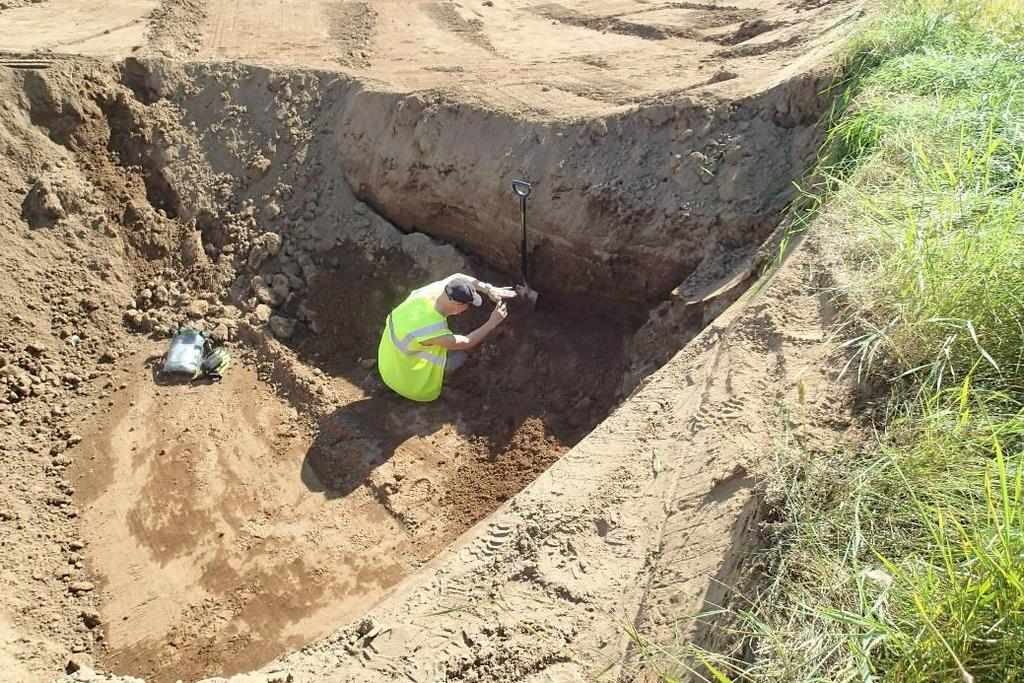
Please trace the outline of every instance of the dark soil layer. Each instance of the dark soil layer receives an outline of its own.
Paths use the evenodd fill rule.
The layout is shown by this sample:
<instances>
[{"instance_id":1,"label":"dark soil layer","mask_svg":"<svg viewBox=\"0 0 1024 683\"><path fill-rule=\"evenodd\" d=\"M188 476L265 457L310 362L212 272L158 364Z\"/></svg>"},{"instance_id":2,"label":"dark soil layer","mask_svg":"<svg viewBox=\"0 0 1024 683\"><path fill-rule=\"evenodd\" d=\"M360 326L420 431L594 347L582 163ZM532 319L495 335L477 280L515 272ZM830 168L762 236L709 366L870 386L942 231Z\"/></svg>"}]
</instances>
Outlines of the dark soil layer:
<instances>
[{"instance_id":1,"label":"dark soil layer","mask_svg":"<svg viewBox=\"0 0 1024 683\"><path fill-rule=\"evenodd\" d=\"M385 316L413 288L426 283L409 281L414 268L400 253L371 262L341 253L328 258L339 266L320 270L310 296L301 303L320 331L300 333L289 343L303 361L365 389L370 397L338 409L310 452L310 463L324 484L342 495L365 481L368 471L390 457L397 446L416 436L430 435L445 425L452 425L465 451L453 479L468 484L454 486L444 497L445 514L454 519L476 521L517 492L603 419L617 402L616 389L625 367L625 343L636 328L626 319L543 295L534 311L513 300L508 320L470 355L470 361L446 382L443 398L432 404L411 403L393 394L381 382L372 368ZM485 320L490 308L486 306L450 321L456 332L467 333ZM445 455L441 448L435 464L443 471Z\"/></svg>"}]
</instances>

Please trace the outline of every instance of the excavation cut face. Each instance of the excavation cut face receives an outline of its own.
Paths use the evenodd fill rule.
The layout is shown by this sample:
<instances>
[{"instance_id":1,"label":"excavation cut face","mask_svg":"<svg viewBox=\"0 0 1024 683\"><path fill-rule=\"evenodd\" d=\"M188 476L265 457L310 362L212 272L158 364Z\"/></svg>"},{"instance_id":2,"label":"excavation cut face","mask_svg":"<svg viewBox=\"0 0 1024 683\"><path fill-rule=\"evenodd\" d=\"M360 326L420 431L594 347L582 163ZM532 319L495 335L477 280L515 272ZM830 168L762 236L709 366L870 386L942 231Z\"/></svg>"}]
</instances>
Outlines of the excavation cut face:
<instances>
[{"instance_id":1,"label":"excavation cut face","mask_svg":"<svg viewBox=\"0 0 1024 683\"><path fill-rule=\"evenodd\" d=\"M443 397L430 405L406 401L385 388L372 366L384 316L405 295L407 283L425 275L402 253L371 260L352 250L338 249L311 285L311 295L297 302L307 322L284 344L254 335L255 352L216 385L170 385L153 382L153 358L164 346L150 343L118 364L118 386L94 433L85 435L77 480L90 563L102 580L103 614L109 651L104 661L113 671L164 681L241 673L357 620L438 552L518 492L596 425L612 407L624 364L624 342L634 327L626 320L567 303L548 302L533 312L514 307L509 319L446 384ZM457 331L468 332L487 315L483 310L450 321ZM252 371L252 365L264 368L277 389Z\"/></svg>"},{"instance_id":2,"label":"excavation cut face","mask_svg":"<svg viewBox=\"0 0 1024 683\"><path fill-rule=\"evenodd\" d=\"M646 310L639 305L632 315L607 313L589 302L545 293L536 311L513 305L510 317L446 384L441 400L424 405L402 399L381 384L373 363L386 315L414 289L458 271L504 285L513 281L448 244L398 229L353 196L339 168L338 147L314 118L293 117L287 138L277 139L277 107L257 106L268 90L266 74L257 72L250 90L235 89L239 103L216 108L200 97L153 98L131 63L116 74L133 89L90 62L16 73L27 107L21 118L61 161L45 168L21 207L24 229L51 238L100 230L118 245L108 271L132 273L133 287L113 301L119 324L107 342L120 347L105 354L104 378L79 426L81 438L70 469L84 544L79 559L94 586L77 588L96 600L102 625L101 664L116 672L163 681L242 673L357 620L455 539L521 490L601 421L621 397L620 382L627 369L628 341ZM197 326L229 344L238 361L221 384L167 384L154 373L173 329ZM455 332L467 333L487 319L490 304L451 320ZM294 74L270 82L273 89L287 87ZM223 66L216 78L247 72ZM44 211L59 199L65 215Z\"/></svg>"}]
</instances>

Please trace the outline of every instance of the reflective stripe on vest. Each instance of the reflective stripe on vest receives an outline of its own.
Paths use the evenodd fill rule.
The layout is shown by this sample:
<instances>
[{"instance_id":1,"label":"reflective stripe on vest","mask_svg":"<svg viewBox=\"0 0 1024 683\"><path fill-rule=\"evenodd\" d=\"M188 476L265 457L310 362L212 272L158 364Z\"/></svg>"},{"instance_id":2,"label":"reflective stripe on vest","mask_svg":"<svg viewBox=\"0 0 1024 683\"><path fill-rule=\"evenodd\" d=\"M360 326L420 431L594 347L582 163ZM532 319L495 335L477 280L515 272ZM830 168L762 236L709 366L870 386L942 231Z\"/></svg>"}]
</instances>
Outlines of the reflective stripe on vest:
<instances>
[{"instance_id":1,"label":"reflective stripe on vest","mask_svg":"<svg viewBox=\"0 0 1024 683\"><path fill-rule=\"evenodd\" d=\"M431 333L447 329L447 322L443 321L412 331L399 340L396 333L392 317L389 315L387 320L392 343L399 351L408 356L414 356L422 359L439 366L444 366L444 359L425 351L414 351L409 348L409 344L418 337Z\"/></svg>"}]
</instances>

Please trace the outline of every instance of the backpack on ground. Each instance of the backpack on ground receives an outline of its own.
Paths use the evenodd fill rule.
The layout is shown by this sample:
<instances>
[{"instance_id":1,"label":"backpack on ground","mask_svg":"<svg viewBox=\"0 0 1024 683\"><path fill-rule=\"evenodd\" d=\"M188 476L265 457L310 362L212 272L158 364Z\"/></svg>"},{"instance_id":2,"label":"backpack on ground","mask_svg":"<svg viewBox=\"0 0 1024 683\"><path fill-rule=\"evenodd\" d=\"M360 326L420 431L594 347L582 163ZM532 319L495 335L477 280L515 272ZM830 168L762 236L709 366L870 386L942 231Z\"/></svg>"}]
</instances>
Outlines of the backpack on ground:
<instances>
[{"instance_id":1,"label":"backpack on ground","mask_svg":"<svg viewBox=\"0 0 1024 683\"><path fill-rule=\"evenodd\" d=\"M192 328L181 328L173 335L170 347L164 357L163 364L158 374L165 379L178 379L182 381L194 381L198 379L208 378L212 381L219 381L231 364L232 358L225 347L211 348L212 344L203 333Z\"/></svg>"}]
</instances>

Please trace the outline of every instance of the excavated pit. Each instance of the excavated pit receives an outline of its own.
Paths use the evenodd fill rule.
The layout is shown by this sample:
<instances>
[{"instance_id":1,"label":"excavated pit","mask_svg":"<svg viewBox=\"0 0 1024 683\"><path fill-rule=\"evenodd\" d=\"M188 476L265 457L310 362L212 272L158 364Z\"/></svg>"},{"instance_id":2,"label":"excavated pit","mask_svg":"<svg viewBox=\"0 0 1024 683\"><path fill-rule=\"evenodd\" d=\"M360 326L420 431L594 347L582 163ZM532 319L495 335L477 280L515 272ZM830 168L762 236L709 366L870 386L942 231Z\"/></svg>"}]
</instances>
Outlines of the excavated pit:
<instances>
[{"instance_id":1,"label":"excavated pit","mask_svg":"<svg viewBox=\"0 0 1024 683\"><path fill-rule=\"evenodd\" d=\"M509 327L448 386L444 399L424 407L387 393L358 359L373 355L373 329L357 327L351 317L330 309L337 299L314 304L327 306L319 335L296 335L289 348L250 334L257 365L279 381L267 385L244 363L221 384L205 387L153 385L146 359L163 349L156 343L122 362L124 384L94 433L85 433L77 481L91 565L104 580L108 651L105 662L115 672L141 674L158 681L244 671L356 619L460 534L518 492L580 438L611 408L628 324L615 318L543 309ZM376 298L340 267L324 274L328 283L346 281L347 290L370 302ZM332 341L320 347L316 340L324 334ZM587 335L581 344L572 333Z\"/></svg>"},{"instance_id":2,"label":"excavated pit","mask_svg":"<svg viewBox=\"0 0 1024 683\"><path fill-rule=\"evenodd\" d=\"M456 268L501 283L509 280L483 266L459 266L463 256L420 235L407 236L388 228L406 246L367 250L346 242L324 251L303 292L275 306L275 314L288 321L302 320L288 339L277 340L249 322L239 325L244 356L264 379L244 366L220 385L200 388L156 385L151 381L153 358L164 347L155 344L125 363L127 384L98 433L87 435L82 447L91 457L77 484L87 509L83 519L92 560L112 597L105 610L109 651L104 662L113 671L157 681L238 673L353 621L460 535L522 489L595 426L615 405L626 366L626 344L641 321L551 294L533 310L513 304L510 321L447 383L442 400L424 406L401 399L383 387L372 365L384 317L413 288ZM488 311L476 311L452 322L455 331L468 332L483 321ZM283 272L279 259L271 256L259 269L269 282ZM417 263L433 251L448 268Z\"/></svg>"},{"instance_id":3,"label":"excavated pit","mask_svg":"<svg viewBox=\"0 0 1024 683\"><path fill-rule=\"evenodd\" d=\"M46 133L54 151L20 157L25 167L37 167L19 210L24 229L53 241L53 259L75 259L72 251L60 252L62 231L79 234L79 252L114 254L105 266L111 321L103 348L84 343L109 363L85 407L68 477L74 484L85 561L103 626L87 642L107 669L159 681L227 675L251 669L358 619L465 531L514 496L604 419L646 376L669 358L752 283L791 186L812 158L822 79L807 76L735 105L705 106L691 100L636 108L590 121L537 121L461 106L430 96L377 92L334 74L228 65L180 65L130 59L116 69L74 60L27 72L5 70L4 86L18 93L19 108L5 114ZM513 282L518 211L507 185L518 176L538 183L530 208L538 308L513 307L510 319L446 386L443 399L425 406L401 400L381 385L372 366L382 320L410 289L453 272L468 272L502 285ZM240 360L220 385L178 385L154 383L153 366L173 328L197 325L230 344ZM470 330L487 315L482 311L455 321L456 330Z\"/></svg>"}]
</instances>

